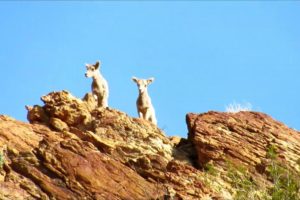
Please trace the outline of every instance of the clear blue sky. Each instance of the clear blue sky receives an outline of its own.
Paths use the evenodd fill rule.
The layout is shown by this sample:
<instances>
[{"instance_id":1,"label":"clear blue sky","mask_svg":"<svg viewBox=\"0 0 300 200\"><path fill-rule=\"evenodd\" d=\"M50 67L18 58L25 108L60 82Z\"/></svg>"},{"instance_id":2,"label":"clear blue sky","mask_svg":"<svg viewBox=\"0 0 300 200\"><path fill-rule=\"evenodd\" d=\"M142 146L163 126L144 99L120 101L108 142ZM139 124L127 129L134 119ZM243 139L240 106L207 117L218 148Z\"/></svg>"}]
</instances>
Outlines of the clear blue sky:
<instances>
[{"instance_id":1,"label":"clear blue sky","mask_svg":"<svg viewBox=\"0 0 300 200\"><path fill-rule=\"evenodd\" d=\"M132 75L143 78L153 77L157 79L148 87L156 112L159 126L169 135L178 135L185 137L187 132L184 115L189 112L202 113L210 110L225 111L225 106L233 102L243 103L250 102L255 110L264 112L294 128L300 130L300 77L300 2L245 1L183 2L156 1L142 2L135 1L95 2L41 2L0 2L0 56L1 76L0 80L1 90L0 113L9 115L19 120L26 121L26 112L24 105L42 104L39 97L52 91L67 90L77 97L83 97L85 93L90 91L91 80L84 77L85 63L92 63L98 60L102 60L102 73L109 82L110 90L109 106L127 113L131 116L137 116L135 103L138 92L136 85L131 81Z\"/></svg>"}]
</instances>

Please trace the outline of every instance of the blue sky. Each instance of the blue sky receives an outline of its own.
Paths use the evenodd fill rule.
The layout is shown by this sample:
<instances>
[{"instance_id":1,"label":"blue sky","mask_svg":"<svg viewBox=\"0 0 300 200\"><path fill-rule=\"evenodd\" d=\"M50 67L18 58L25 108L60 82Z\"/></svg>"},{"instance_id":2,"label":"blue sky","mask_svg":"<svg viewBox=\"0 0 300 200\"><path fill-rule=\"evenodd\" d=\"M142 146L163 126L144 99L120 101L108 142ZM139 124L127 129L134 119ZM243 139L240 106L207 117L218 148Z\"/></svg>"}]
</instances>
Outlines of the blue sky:
<instances>
[{"instance_id":1,"label":"blue sky","mask_svg":"<svg viewBox=\"0 0 300 200\"><path fill-rule=\"evenodd\" d=\"M231 103L251 103L253 110L264 112L294 128L300 130L300 95L299 91L300 81L300 2L224 1L202 2L192 1L186 2L152 1L140 2L136 1L72 2L47 2L37 1L25 2L17 1L15 2L0 2L0 56L1 76L0 80L1 90L0 113L9 115L19 120L26 121L26 112L24 105L42 104L39 97L52 91L67 90L77 97L83 97L85 93L90 91L91 80L84 77L86 63L94 63L97 59L102 61L102 73L108 81L110 89L109 105L126 113L131 116L137 117L135 102L138 94L137 86L130 80L132 76L146 78L155 76L155 81L148 88L155 108L159 126L169 135L179 135L186 138L187 131L184 117L188 112L202 113L210 110L225 111L225 106Z\"/></svg>"}]
</instances>

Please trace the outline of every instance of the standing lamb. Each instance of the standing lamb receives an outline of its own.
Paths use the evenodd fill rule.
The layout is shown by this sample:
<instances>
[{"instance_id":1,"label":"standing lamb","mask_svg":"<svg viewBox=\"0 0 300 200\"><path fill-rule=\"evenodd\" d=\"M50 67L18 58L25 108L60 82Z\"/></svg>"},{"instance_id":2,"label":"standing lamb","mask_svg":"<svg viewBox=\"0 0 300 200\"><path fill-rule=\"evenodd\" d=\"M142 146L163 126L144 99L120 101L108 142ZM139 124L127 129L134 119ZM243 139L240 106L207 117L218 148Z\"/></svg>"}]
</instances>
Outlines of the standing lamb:
<instances>
[{"instance_id":1,"label":"standing lamb","mask_svg":"<svg viewBox=\"0 0 300 200\"><path fill-rule=\"evenodd\" d=\"M155 111L153 105L152 105L150 96L148 95L147 86L154 81L154 78L144 79L139 79L135 77L132 77L132 80L137 83L138 88L139 90L139 94L138 98L136 102L138 113L140 118L147 120L151 122L156 125L157 125L157 121L155 115Z\"/></svg>"},{"instance_id":2,"label":"standing lamb","mask_svg":"<svg viewBox=\"0 0 300 200\"><path fill-rule=\"evenodd\" d=\"M86 64L87 72L86 70L85 76L91 78L93 78L92 87L91 85L92 91L92 93L95 99L98 103L98 107L102 107L104 108L108 107L108 102L109 90L107 81L104 78L101 74L99 70L100 66L100 62L98 61L97 60L96 64Z\"/></svg>"}]
</instances>

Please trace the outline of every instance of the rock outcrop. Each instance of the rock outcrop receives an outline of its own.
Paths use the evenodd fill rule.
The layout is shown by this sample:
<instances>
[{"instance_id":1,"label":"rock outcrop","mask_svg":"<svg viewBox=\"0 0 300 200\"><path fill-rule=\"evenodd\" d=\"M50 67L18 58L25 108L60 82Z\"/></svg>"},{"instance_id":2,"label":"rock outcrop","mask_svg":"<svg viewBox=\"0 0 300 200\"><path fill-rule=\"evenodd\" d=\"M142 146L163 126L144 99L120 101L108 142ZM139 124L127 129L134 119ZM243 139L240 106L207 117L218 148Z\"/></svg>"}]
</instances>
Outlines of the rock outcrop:
<instances>
[{"instance_id":1,"label":"rock outcrop","mask_svg":"<svg viewBox=\"0 0 300 200\"><path fill-rule=\"evenodd\" d=\"M5 147L3 153L5 161L1 173L0 191L4 191L0 195L2 199L95 199L134 199L198 199L215 195L203 183L200 178L202 173L189 164L187 155L182 156L181 161L174 159L174 144L161 130L151 123L142 119L132 118L122 112L110 108L102 109L96 109L94 99L89 94L82 100L76 98L66 91L53 92L41 98L45 105L41 106L27 106L29 124L17 121L6 116L0 116L0 146ZM175 154L180 155L180 151Z\"/></svg>"},{"instance_id":2,"label":"rock outcrop","mask_svg":"<svg viewBox=\"0 0 300 200\"><path fill-rule=\"evenodd\" d=\"M2 199L137 199L145 199L148 197L158 197L162 195L163 191L154 184L148 182L131 169L123 164L103 153L90 143L80 139L74 135L69 135L63 132L54 132L44 126L36 124L31 125L13 120L2 116L0 119L1 141L1 146L6 145L5 155L5 163L1 175L4 182L0 184L0 188L6 188L10 185L14 185L13 191L7 188L7 193L1 194Z\"/></svg>"},{"instance_id":3,"label":"rock outcrop","mask_svg":"<svg viewBox=\"0 0 300 200\"><path fill-rule=\"evenodd\" d=\"M212 112L201 114L188 114L186 118L189 131L188 139L194 145L197 156L197 162L198 166L205 168L214 166L214 170L221 172L221 176L215 178L215 182L217 179L224 189L225 182L231 182L235 180L228 180L228 168L243 168L244 170L259 189L266 190L268 186L272 185L268 177L270 164L275 157L278 165L283 166L290 171L294 171L294 175L299 174L300 170L300 133L273 119L266 114L254 112L224 113ZM298 184L300 184L299 178Z\"/></svg>"},{"instance_id":4,"label":"rock outcrop","mask_svg":"<svg viewBox=\"0 0 300 200\"><path fill-rule=\"evenodd\" d=\"M197 152L199 165L203 166L207 163L212 161L217 164L223 163L226 159L239 164L253 167L259 170L263 167L269 147L271 146L276 146L279 158L292 168L293 168L300 172L300 167L298 164L300 157L300 133L273 119L265 114L256 112L223 113L213 112L202 114L187 114L187 122L189 130L189 138L195 146Z\"/></svg>"},{"instance_id":5,"label":"rock outcrop","mask_svg":"<svg viewBox=\"0 0 300 200\"><path fill-rule=\"evenodd\" d=\"M183 199L222 199L226 200L233 199L246 189L241 187L245 182L248 189L255 192L246 199L263 199L263 195L270 197L269 189L273 183L268 175L270 162L283 163L290 170L296 173L300 172L300 133L287 127L264 114L252 112L242 112L235 114L211 112L200 114L187 114L188 139L173 137L168 138L159 128L147 121L129 116L122 112L110 108L102 109L96 108L96 103L89 93L82 100L75 97L66 91L51 93L41 98L45 105L27 106L29 123L20 122L7 116L0 116L0 199L9 200L38 199L59 199L113 200L122 199L127 200L168 199L172 200ZM246 178L248 180L234 185L234 179ZM254 183L255 187L249 187L249 183ZM241 176L242 171L245 175Z\"/></svg>"}]
</instances>

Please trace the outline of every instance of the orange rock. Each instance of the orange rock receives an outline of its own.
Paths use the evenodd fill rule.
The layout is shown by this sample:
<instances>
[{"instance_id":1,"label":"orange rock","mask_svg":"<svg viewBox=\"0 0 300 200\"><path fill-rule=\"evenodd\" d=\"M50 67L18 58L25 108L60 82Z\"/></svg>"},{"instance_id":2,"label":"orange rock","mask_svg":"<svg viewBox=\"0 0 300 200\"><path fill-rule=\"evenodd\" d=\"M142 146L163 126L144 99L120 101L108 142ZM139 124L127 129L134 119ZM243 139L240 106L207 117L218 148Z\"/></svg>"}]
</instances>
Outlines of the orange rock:
<instances>
[{"instance_id":1,"label":"orange rock","mask_svg":"<svg viewBox=\"0 0 300 200\"><path fill-rule=\"evenodd\" d=\"M240 163L244 165L255 167L261 164L264 159L266 159L266 153L269 145L276 145L279 149L278 154L292 166L296 166L296 162L300 157L298 150L300 147L300 133L294 130L289 128L282 123L276 121L264 113L253 112L225 113L211 112L201 114L187 114L187 121L189 132L189 140L193 142L196 148L198 156L198 161L200 165L204 165L211 160L218 162L224 161L224 159L229 159Z\"/></svg>"},{"instance_id":2,"label":"orange rock","mask_svg":"<svg viewBox=\"0 0 300 200\"><path fill-rule=\"evenodd\" d=\"M12 120L7 120L2 116L0 119L0 140L1 144L6 144L11 148L16 148L19 154L15 155L8 153L6 160L10 169L10 174L20 174L19 178L10 180L10 175L6 175L6 182L0 185L1 191L20 191L24 198L27 196L36 197L44 195L58 199L106 199L109 197L111 199L148 199L148 197L162 196L163 191L154 184L147 181L134 171L128 167L112 158L98 151L95 147L80 139L65 138L64 134L52 131L43 125L32 125ZM23 178L35 184L36 188L32 195L19 185ZM8 185L17 182L13 188ZM41 187L42 191L37 189Z\"/></svg>"},{"instance_id":3,"label":"orange rock","mask_svg":"<svg viewBox=\"0 0 300 200\"><path fill-rule=\"evenodd\" d=\"M188 139L174 137L168 138L158 127L143 119L133 118L122 112L111 108L102 109L96 108L94 99L88 93L83 100L76 98L66 91L52 92L42 97L43 106L27 106L29 123L20 122L7 116L0 116L0 154L4 162L0 168L0 199L56 199L60 200L71 199L127 200L170 199L232 199L236 191L231 185L227 175L228 167L227 162L244 167L253 179L260 183L270 182L265 175L265 169L268 162L266 153L270 145L275 145L278 152L278 159L286 163L292 169L300 171L298 163L300 159L300 135L297 131L290 129L283 124L262 113L248 112L242 112L234 114L211 112L200 114L187 114L187 121L189 132Z\"/></svg>"}]
</instances>

